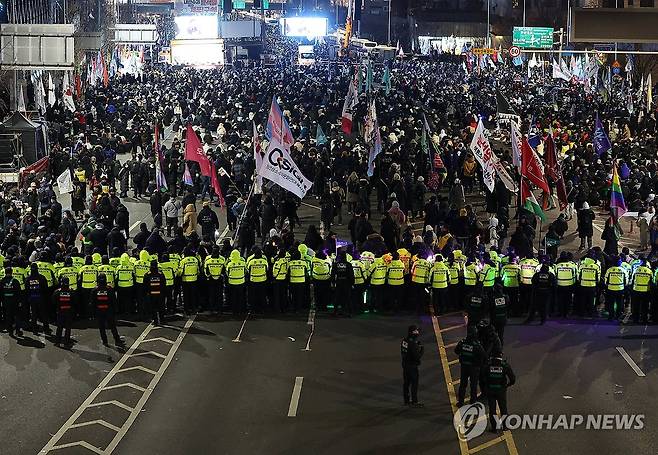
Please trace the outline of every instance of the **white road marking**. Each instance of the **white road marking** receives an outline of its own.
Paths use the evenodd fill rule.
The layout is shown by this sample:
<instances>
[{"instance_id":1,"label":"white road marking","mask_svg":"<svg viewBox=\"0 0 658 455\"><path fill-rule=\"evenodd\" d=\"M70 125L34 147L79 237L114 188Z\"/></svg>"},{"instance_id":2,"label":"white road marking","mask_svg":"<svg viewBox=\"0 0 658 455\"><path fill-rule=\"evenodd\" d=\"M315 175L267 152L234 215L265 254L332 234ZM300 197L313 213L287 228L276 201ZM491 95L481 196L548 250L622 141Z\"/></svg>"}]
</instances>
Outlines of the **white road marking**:
<instances>
[{"instance_id":1,"label":"white road marking","mask_svg":"<svg viewBox=\"0 0 658 455\"><path fill-rule=\"evenodd\" d=\"M307 323L311 328L307 341L306 345L304 349L301 350L305 351L310 351L310 345L312 337L314 333L315 319L315 309L312 307L309 312Z\"/></svg>"},{"instance_id":2,"label":"white road marking","mask_svg":"<svg viewBox=\"0 0 658 455\"><path fill-rule=\"evenodd\" d=\"M141 220L136 222L130 227L129 232L131 232L138 226L139 226L142 221Z\"/></svg>"},{"instance_id":3,"label":"white road marking","mask_svg":"<svg viewBox=\"0 0 658 455\"><path fill-rule=\"evenodd\" d=\"M321 210L321 208L317 206L313 205L303 202L301 202L301 204L312 208L317 210Z\"/></svg>"},{"instance_id":4,"label":"white road marking","mask_svg":"<svg viewBox=\"0 0 658 455\"><path fill-rule=\"evenodd\" d=\"M643 377L647 376L645 374L630 356L623 347L616 347L616 349L621 355L624 359L639 377Z\"/></svg>"},{"instance_id":5,"label":"white road marking","mask_svg":"<svg viewBox=\"0 0 658 455\"><path fill-rule=\"evenodd\" d=\"M235 343L237 343L241 342L241 336L246 323L250 315L250 312L248 312L245 318L237 335L235 339L231 340Z\"/></svg>"},{"instance_id":6,"label":"white road marking","mask_svg":"<svg viewBox=\"0 0 658 455\"><path fill-rule=\"evenodd\" d=\"M288 412L288 417L296 417L297 413L303 380L303 377L296 377L295 380Z\"/></svg>"},{"instance_id":7,"label":"white road marking","mask_svg":"<svg viewBox=\"0 0 658 455\"><path fill-rule=\"evenodd\" d=\"M94 452L107 455L112 453L120 441L125 435L138 415L172 360L194 320L194 316L187 321L156 372L143 367L123 368L128 359L134 358L134 353L145 340L151 331L156 328L150 323L126 352L85 400L41 450L40 453L46 453L58 449L77 446L84 447ZM78 428L84 425L77 421L86 409L93 407L98 407L108 405L116 406L129 412L130 414L117 433L107 447L102 450L85 441L76 441L61 445L57 445L67 431L73 428ZM144 392L137 404L133 407L116 400L111 400L99 402L94 402L102 391L115 389L125 386ZM130 383L125 383L109 386L108 383L121 371L135 370L136 369L155 373L148 386L144 388Z\"/></svg>"}]
</instances>

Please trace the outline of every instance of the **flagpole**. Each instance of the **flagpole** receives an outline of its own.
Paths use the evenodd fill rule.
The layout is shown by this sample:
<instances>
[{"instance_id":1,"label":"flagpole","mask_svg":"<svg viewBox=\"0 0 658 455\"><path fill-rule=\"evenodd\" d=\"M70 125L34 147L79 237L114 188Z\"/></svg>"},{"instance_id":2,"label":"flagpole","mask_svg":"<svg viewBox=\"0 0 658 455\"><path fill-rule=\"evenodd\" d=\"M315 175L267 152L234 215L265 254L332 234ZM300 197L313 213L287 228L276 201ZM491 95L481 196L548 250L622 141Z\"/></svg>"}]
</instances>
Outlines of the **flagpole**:
<instances>
[{"instance_id":1,"label":"flagpole","mask_svg":"<svg viewBox=\"0 0 658 455\"><path fill-rule=\"evenodd\" d=\"M255 178L252 182L251 187L246 200L244 208L239 218L237 223L235 233L234 231L233 236L232 240L234 244L241 226L242 222L246 213L251 196L255 187ZM229 209L227 206L227 210Z\"/></svg>"}]
</instances>

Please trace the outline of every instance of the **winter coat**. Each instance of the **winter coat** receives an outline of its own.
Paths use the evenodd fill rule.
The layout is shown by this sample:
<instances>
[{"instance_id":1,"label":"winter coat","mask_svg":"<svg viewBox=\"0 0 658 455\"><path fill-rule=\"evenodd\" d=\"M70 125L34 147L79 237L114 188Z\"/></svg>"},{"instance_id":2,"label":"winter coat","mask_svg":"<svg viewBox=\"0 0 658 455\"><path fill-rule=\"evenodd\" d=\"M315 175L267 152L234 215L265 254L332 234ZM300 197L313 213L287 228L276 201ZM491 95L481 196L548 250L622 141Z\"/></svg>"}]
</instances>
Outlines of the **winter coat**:
<instances>
[{"instance_id":1,"label":"winter coat","mask_svg":"<svg viewBox=\"0 0 658 455\"><path fill-rule=\"evenodd\" d=\"M183 223L184 235L188 236L196 232L197 228L197 214L195 210L194 205L188 204L185 208L184 212Z\"/></svg>"}]
</instances>

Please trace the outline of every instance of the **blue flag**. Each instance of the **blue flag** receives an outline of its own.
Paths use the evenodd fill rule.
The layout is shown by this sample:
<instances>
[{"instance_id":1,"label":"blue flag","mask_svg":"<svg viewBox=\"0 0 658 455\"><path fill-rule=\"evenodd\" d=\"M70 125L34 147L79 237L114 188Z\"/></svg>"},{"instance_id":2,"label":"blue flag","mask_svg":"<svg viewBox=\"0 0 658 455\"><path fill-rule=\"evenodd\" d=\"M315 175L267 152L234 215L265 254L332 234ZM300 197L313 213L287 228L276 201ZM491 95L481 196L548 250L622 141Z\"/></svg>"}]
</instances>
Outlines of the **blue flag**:
<instances>
[{"instance_id":1,"label":"blue flag","mask_svg":"<svg viewBox=\"0 0 658 455\"><path fill-rule=\"evenodd\" d=\"M593 141L595 151L599 157L600 156L610 150L611 150L611 144L607 135L599 118L598 113L595 121L595 127Z\"/></svg>"},{"instance_id":2,"label":"blue flag","mask_svg":"<svg viewBox=\"0 0 658 455\"><path fill-rule=\"evenodd\" d=\"M323 145L327 143L327 139L320 125L318 123L316 133L316 145L318 146Z\"/></svg>"}]
</instances>

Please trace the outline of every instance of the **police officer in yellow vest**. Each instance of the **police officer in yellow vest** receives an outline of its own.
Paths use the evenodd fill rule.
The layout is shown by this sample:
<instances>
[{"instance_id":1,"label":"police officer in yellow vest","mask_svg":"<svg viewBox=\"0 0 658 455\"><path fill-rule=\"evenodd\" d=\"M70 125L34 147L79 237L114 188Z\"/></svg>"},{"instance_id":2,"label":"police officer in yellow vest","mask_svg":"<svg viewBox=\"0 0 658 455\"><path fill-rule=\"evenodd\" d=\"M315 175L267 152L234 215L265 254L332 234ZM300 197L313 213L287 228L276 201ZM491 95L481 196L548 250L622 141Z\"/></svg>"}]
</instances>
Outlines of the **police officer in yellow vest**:
<instances>
[{"instance_id":1,"label":"police officer in yellow vest","mask_svg":"<svg viewBox=\"0 0 658 455\"><path fill-rule=\"evenodd\" d=\"M388 266L383 257L377 257L373 262L369 272L369 287L371 294L371 306L374 311L381 311L384 305L386 285Z\"/></svg>"},{"instance_id":2,"label":"police officer in yellow vest","mask_svg":"<svg viewBox=\"0 0 658 455\"><path fill-rule=\"evenodd\" d=\"M215 246L213 249L212 254L206 257L204 263L204 270L206 278L209 305L211 309L221 314L223 305L223 284L222 279L226 260L220 253L219 247Z\"/></svg>"},{"instance_id":3,"label":"police officer in yellow vest","mask_svg":"<svg viewBox=\"0 0 658 455\"><path fill-rule=\"evenodd\" d=\"M502 266L500 274L503 287L503 291L509 298L509 311L512 316L521 316L521 311L519 299L519 290L521 269L518 263L518 257L515 255L506 256L507 259L506 264Z\"/></svg>"},{"instance_id":4,"label":"police officer in yellow vest","mask_svg":"<svg viewBox=\"0 0 658 455\"><path fill-rule=\"evenodd\" d=\"M97 286L98 269L96 265L93 265L92 258L89 254L85 259L85 264L80 268L79 275L80 298L79 312L80 318L92 314L87 311L91 301L91 294Z\"/></svg>"},{"instance_id":5,"label":"police officer in yellow vest","mask_svg":"<svg viewBox=\"0 0 658 455\"><path fill-rule=\"evenodd\" d=\"M478 274L478 282L482 284L483 296L486 302L485 305L488 305L490 298L493 293L493 289L496 282L497 275L498 269L489 256L485 261L480 270Z\"/></svg>"},{"instance_id":6,"label":"police officer in yellow vest","mask_svg":"<svg viewBox=\"0 0 658 455\"><path fill-rule=\"evenodd\" d=\"M411 267L411 284L413 292L411 293L416 304L416 314L421 315L426 307L426 287L429 282L430 268L430 264L427 259L420 257L415 257Z\"/></svg>"},{"instance_id":7,"label":"police officer in yellow vest","mask_svg":"<svg viewBox=\"0 0 658 455\"><path fill-rule=\"evenodd\" d=\"M388 265L386 278L391 306L394 312L397 312L400 308L403 298L403 294L405 274L405 266L403 262L400 258L398 252L394 251L391 255L392 259Z\"/></svg>"},{"instance_id":8,"label":"police officer in yellow vest","mask_svg":"<svg viewBox=\"0 0 658 455\"><path fill-rule=\"evenodd\" d=\"M200 264L199 260L190 247L187 247L179 264L179 274L181 278L183 297L184 312L188 314L194 311L198 300L198 289L197 284L200 271Z\"/></svg>"},{"instance_id":9,"label":"police officer in yellow vest","mask_svg":"<svg viewBox=\"0 0 658 455\"><path fill-rule=\"evenodd\" d=\"M635 324L641 323L648 324L649 300L651 291L652 271L647 265L644 257L640 257L640 262L633 272L630 285L632 290L631 299L633 320Z\"/></svg>"},{"instance_id":10,"label":"police officer in yellow vest","mask_svg":"<svg viewBox=\"0 0 658 455\"><path fill-rule=\"evenodd\" d=\"M289 259L284 249L280 249L272 266L273 288L273 308L275 313L282 313L286 311L288 299L288 265Z\"/></svg>"},{"instance_id":11,"label":"police officer in yellow vest","mask_svg":"<svg viewBox=\"0 0 658 455\"><path fill-rule=\"evenodd\" d=\"M309 273L309 266L307 261L302 258L300 252L297 250L293 250L288 265L289 286L291 295L291 299L294 313L304 306L304 300L306 296L306 292Z\"/></svg>"},{"instance_id":12,"label":"police officer in yellow vest","mask_svg":"<svg viewBox=\"0 0 658 455\"><path fill-rule=\"evenodd\" d=\"M441 254L437 254L431 269L430 276L430 281L432 288L432 301L434 314L437 316L445 311L447 302L449 281L450 281L450 270L444 262L443 256Z\"/></svg>"},{"instance_id":13,"label":"police officer in yellow vest","mask_svg":"<svg viewBox=\"0 0 658 455\"><path fill-rule=\"evenodd\" d=\"M177 264L171 261L169 254L167 253L162 255L162 259L159 263L159 269L165 278L164 297L165 314L174 314L176 309L176 303L174 297L174 287L177 274ZM221 292L218 297L221 305Z\"/></svg>"},{"instance_id":14,"label":"police officer in yellow vest","mask_svg":"<svg viewBox=\"0 0 658 455\"><path fill-rule=\"evenodd\" d=\"M266 302L268 291L267 287L268 283L269 265L267 258L263 257L262 250L258 247L254 247L253 256L246 262L246 269L249 277L248 294L249 305L252 311L259 314L263 314L268 303Z\"/></svg>"},{"instance_id":15,"label":"police officer in yellow vest","mask_svg":"<svg viewBox=\"0 0 658 455\"><path fill-rule=\"evenodd\" d=\"M601 279L601 270L599 264L591 257L586 257L581 261L578 273L578 292L579 296L576 300L576 313L578 316L591 315L596 305L596 298L598 289L598 285Z\"/></svg>"},{"instance_id":16,"label":"police officer in yellow vest","mask_svg":"<svg viewBox=\"0 0 658 455\"><path fill-rule=\"evenodd\" d=\"M447 265L449 272L449 286L448 290L449 298L447 302L446 301L443 310L457 309L461 308L464 300L462 296L463 288L462 282L463 280L463 269L462 262L457 260L455 256L455 252L454 251L450 253Z\"/></svg>"},{"instance_id":17,"label":"police officer in yellow vest","mask_svg":"<svg viewBox=\"0 0 658 455\"><path fill-rule=\"evenodd\" d=\"M64 265L57 273L57 282L59 283L62 277L67 277L69 284L69 288L74 294L78 287L78 272L74 266L71 257L66 257L64 261Z\"/></svg>"},{"instance_id":18,"label":"police officer in yellow vest","mask_svg":"<svg viewBox=\"0 0 658 455\"><path fill-rule=\"evenodd\" d=\"M106 285L109 287L114 289L116 285L116 271L114 267L109 264L109 259L107 256L103 256L101 261L101 265L98 266L99 276L104 275L106 278Z\"/></svg>"},{"instance_id":19,"label":"police officer in yellow vest","mask_svg":"<svg viewBox=\"0 0 658 455\"><path fill-rule=\"evenodd\" d=\"M532 280L539 267L539 261L534 256L532 252L527 254L526 258L522 259L519 264L520 268L520 305L522 314L528 311L532 298L533 293L532 286Z\"/></svg>"},{"instance_id":20,"label":"police officer in yellow vest","mask_svg":"<svg viewBox=\"0 0 658 455\"><path fill-rule=\"evenodd\" d=\"M576 265L572 260L569 252L562 251L559 259L555 267L555 271L557 282L557 289L556 298L558 305L559 315L564 318L567 317L573 302L574 290L578 273L578 269Z\"/></svg>"},{"instance_id":21,"label":"police officer in yellow vest","mask_svg":"<svg viewBox=\"0 0 658 455\"><path fill-rule=\"evenodd\" d=\"M463 272L463 294L462 298L464 301L465 308L467 305L467 297L474 292L475 288L478 283L479 263L472 256L464 267ZM481 295L481 290L479 292Z\"/></svg>"},{"instance_id":22,"label":"police officer in yellow vest","mask_svg":"<svg viewBox=\"0 0 658 455\"><path fill-rule=\"evenodd\" d=\"M619 318L623 309L623 302L624 292L627 281L626 271L621 266L621 260L617 258L614 262L616 265L609 268L606 272L604 279L606 287L606 309L608 313L608 319L610 322L614 318Z\"/></svg>"},{"instance_id":23,"label":"police officer in yellow vest","mask_svg":"<svg viewBox=\"0 0 658 455\"><path fill-rule=\"evenodd\" d=\"M232 309L234 315L246 313L245 282L246 284L246 264L239 251L235 249L230 252L229 259L225 266L225 272L227 279L227 293L228 301Z\"/></svg>"},{"instance_id":24,"label":"police officer in yellow vest","mask_svg":"<svg viewBox=\"0 0 658 455\"><path fill-rule=\"evenodd\" d=\"M363 309L364 304L365 282L367 278L367 272L366 268L367 266L365 262L355 258L350 261L353 269L354 277L354 282L352 296L352 307L356 313L361 313Z\"/></svg>"},{"instance_id":25,"label":"police officer in yellow vest","mask_svg":"<svg viewBox=\"0 0 658 455\"><path fill-rule=\"evenodd\" d=\"M116 271L117 279L117 291L118 309L119 313L135 312L134 295L135 272L134 267L127 253L123 253L121 257L121 262Z\"/></svg>"},{"instance_id":26,"label":"police officer in yellow vest","mask_svg":"<svg viewBox=\"0 0 658 455\"><path fill-rule=\"evenodd\" d=\"M145 308L147 288L144 282L144 277L150 270L151 259L150 254L145 250L139 251L138 259L134 261L135 278L134 293L134 297L137 304L137 309L140 314L146 314L146 308Z\"/></svg>"},{"instance_id":27,"label":"police officer in yellow vest","mask_svg":"<svg viewBox=\"0 0 658 455\"><path fill-rule=\"evenodd\" d=\"M325 253L323 251L319 251L312 260L311 267L311 273L313 284L313 292L316 309L320 311L326 311L328 303L331 301L331 264Z\"/></svg>"}]
</instances>

